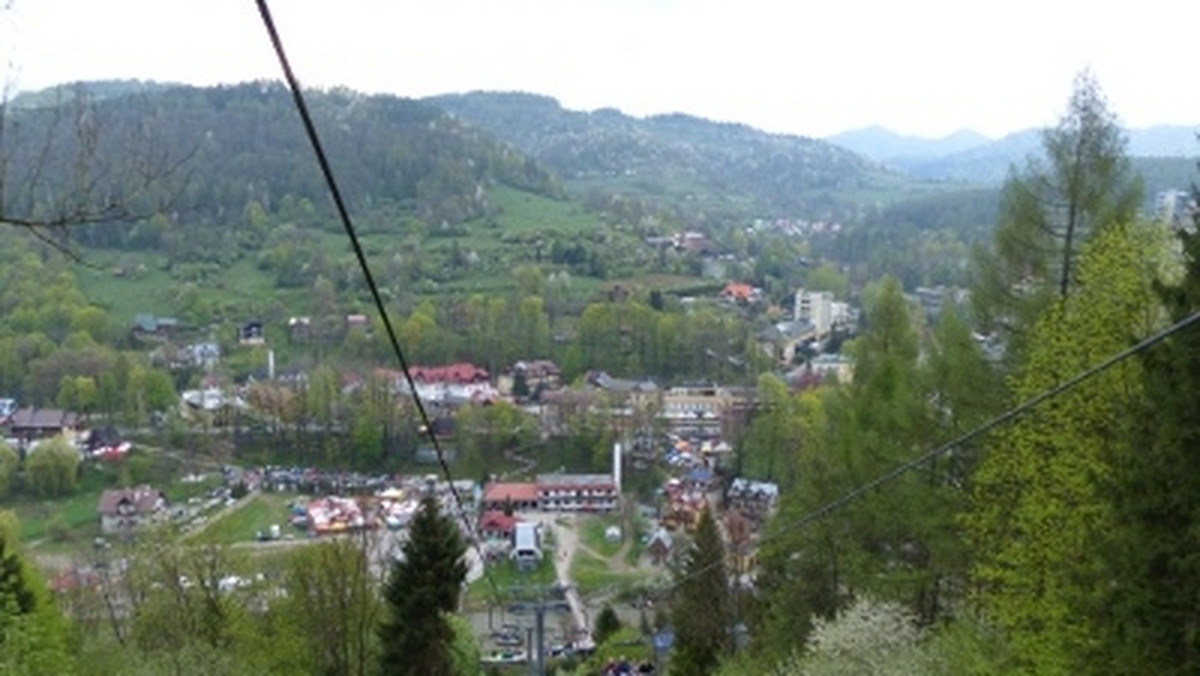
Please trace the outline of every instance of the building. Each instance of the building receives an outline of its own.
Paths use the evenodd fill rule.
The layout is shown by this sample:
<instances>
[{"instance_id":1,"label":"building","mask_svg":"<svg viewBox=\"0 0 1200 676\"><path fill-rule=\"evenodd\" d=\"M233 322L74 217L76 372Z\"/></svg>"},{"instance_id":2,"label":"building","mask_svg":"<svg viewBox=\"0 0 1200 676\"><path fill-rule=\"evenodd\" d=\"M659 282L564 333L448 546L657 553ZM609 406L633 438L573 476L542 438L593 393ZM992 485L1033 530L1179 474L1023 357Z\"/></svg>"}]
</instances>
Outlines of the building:
<instances>
[{"instance_id":1,"label":"building","mask_svg":"<svg viewBox=\"0 0 1200 676\"><path fill-rule=\"evenodd\" d=\"M510 554L512 560L516 562L519 568L533 568L542 560L543 554L541 546L541 538L538 524L521 522L514 525L513 533L513 547Z\"/></svg>"},{"instance_id":2,"label":"building","mask_svg":"<svg viewBox=\"0 0 1200 676\"><path fill-rule=\"evenodd\" d=\"M70 443L74 443L83 426L80 418L77 414L57 409L38 409L28 407L18 409L12 413L8 420L8 435L20 443L26 444L61 435Z\"/></svg>"},{"instance_id":3,"label":"building","mask_svg":"<svg viewBox=\"0 0 1200 676\"><path fill-rule=\"evenodd\" d=\"M483 509L504 512L510 505L513 510L528 510L537 509L539 505L539 493L537 485L533 483L504 483L492 482L484 488L481 501Z\"/></svg>"},{"instance_id":4,"label":"building","mask_svg":"<svg viewBox=\"0 0 1200 676\"><path fill-rule=\"evenodd\" d=\"M658 416L672 432L678 433L699 434L703 436L718 436L722 433L725 420L734 407L737 398L725 388L711 384L695 384L670 387L663 392L661 409Z\"/></svg>"},{"instance_id":5,"label":"building","mask_svg":"<svg viewBox=\"0 0 1200 676\"><path fill-rule=\"evenodd\" d=\"M489 510L482 514L477 525L477 532L480 540L511 540L519 520L515 517L506 515L503 511Z\"/></svg>"},{"instance_id":6,"label":"building","mask_svg":"<svg viewBox=\"0 0 1200 676\"><path fill-rule=\"evenodd\" d=\"M551 474L538 476L536 482L539 507L543 510L552 511L610 511L618 506L619 490L614 476L605 474L599 475Z\"/></svg>"},{"instance_id":7,"label":"building","mask_svg":"<svg viewBox=\"0 0 1200 676\"><path fill-rule=\"evenodd\" d=\"M131 332L132 337L139 340L155 340L162 341L169 340L179 330L179 323L177 319L168 317L157 317L151 314L139 314L135 316Z\"/></svg>"},{"instance_id":8,"label":"building","mask_svg":"<svg viewBox=\"0 0 1200 676\"><path fill-rule=\"evenodd\" d=\"M831 291L809 291L801 287L795 292L794 313L794 321L799 322L811 322L817 338L822 338L830 333L834 324L833 308L834 297Z\"/></svg>"},{"instance_id":9,"label":"building","mask_svg":"<svg viewBox=\"0 0 1200 676\"><path fill-rule=\"evenodd\" d=\"M136 488L104 491L97 506L102 532L106 534L129 534L151 523L164 519L168 513L168 502L164 493L144 485Z\"/></svg>"}]
</instances>

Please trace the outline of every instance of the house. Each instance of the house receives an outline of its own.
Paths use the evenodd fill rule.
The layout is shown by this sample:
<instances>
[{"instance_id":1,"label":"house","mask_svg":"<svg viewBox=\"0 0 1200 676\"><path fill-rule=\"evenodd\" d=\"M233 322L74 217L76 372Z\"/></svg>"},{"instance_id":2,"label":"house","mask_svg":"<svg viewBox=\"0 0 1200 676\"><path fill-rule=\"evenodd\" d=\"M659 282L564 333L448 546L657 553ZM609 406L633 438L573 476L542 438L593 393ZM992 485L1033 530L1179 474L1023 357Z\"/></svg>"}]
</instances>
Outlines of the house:
<instances>
[{"instance_id":1,"label":"house","mask_svg":"<svg viewBox=\"0 0 1200 676\"><path fill-rule=\"evenodd\" d=\"M311 321L310 317L304 316L293 316L288 319L287 324L289 337L292 341L297 342L307 341L312 335L311 328Z\"/></svg>"},{"instance_id":2,"label":"house","mask_svg":"<svg viewBox=\"0 0 1200 676\"><path fill-rule=\"evenodd\" d=\"M810 321L793 321L777 323L760 332L757 337L760 350L766 355L785 365L791 364L795 358L797 351L801 346L812 342L817 339L816 329Z\"/></svg>"},{"instance_id":3,"label":"house","mask_svg":"<svg viewBox=\"0 0 1200 676\"><path fill-rule=\"evenodd\" d=\"M722 299L741 305L744 305L756 302L761 298L762 293L761 289L756 288L749 284L742 283L730 282L722 289L719 295Z\"/></svg>"},{"instance_id":4,"label":"house","mask_svg":"<svg viewBox=\"0 0 1200 676\"><path fill-rule=\"evenodd\" d=\"M238 340L241 345L260 345L265 342L263 321L257 320L251 320L239 327L238 334Z\"/></svg>"},{"instance_id":5,"label":"house","mask_svg":"<svg viewBox=\"0 0 1200 676\"><path fill-rule=\"evenodd\" d=\"M510 554L512 560L516 562L519 568L531 568L535 566L542 560L543 554L541 546L541 539L538 524L521 522L515 525L513 533L513 547Z\"/></svg>"},{"instance_id":6,"label":"house","mask_svg":"<svg viewBox=\"0 0 1200 676\"><path fill-rule=\"evenodd\" d=\"M537 476L536 486L539 506L542 510L561 511L609 511L617 508L619 489L613 476L606 474L549 474Z\"/></svg>"},{"instance_id":7,"label":"house","mask_svg":"<svg viewBox=\"0 0 1200 676\"><path fill-rule=\"evenodd\" d=\"M57 409L38 409L27 407L14 411L8 421L9 436L23 443L27 443L61 435L69 442L73 444L82 427L82 422L77 414Z\"/></svg>"},{"instance_id":8,"label":"house","mask_svg":"<svg viewBox=\"0 0 1200 676\"><path fill-rule=\"evenodd\" d=\"M531 361L518 361L498 376L497 381L497 390L503 395L521 398L530 396L534 392L540 390L553 390L559 388L561 384L561 369L551 360L533 360ZM517 391L522 388L517 383L523 383L523 391Z\"/></svg>"},{"instance_id":9,"label":"house","mask_svg":"<svg viewBox=\"0 0 1200 676\"><path fill-rule=\"evenodd\" d=\"M501 511L488 510L481 515L477 527L478 536L482 540L511 540L515 529L519 521L516 517L510 516Z\"/></svg>"},{"instance_id":10,"label":"house","mask_svg":"<svg viewBox=\"0 0 1200 676\"><path fill-rule=\"evenodd\" d=\"M142 313L135 316L131 332L133 338L141 340L157 340L162 341L169 340L179 327L178 319L167 317L159 317L146 313Z\"/></svg>"},{"instance_id":11,"label":"house","mask_svg":"<svg viewBox=\"0 0 1200 676\"><path fill-rule=\"evenodd\" d=\"M673 549L673 538L670 532L666 528L659 526L651 536L645 550L654 565L663 565L670 559Z\"/></svg>"},{"instance_id":12,"label":"house","mask_svg":"<svg viewBox=\"0 0 1200 676\"><path fill-rule=\"evenodd\" d=\"M504 511L509 504L515 511L538 509L539 494L537 485L532 483L504 483L494 482L487 485L484 489L482 499L482 505L485 510Z\"/></svg>"},{"instance_id":13,"label":"house","mask_svg":"<svg viewBox=\"0 0 1200 676\"><path fill-rule=\"evenodd\" d=\"M148 524L164 519L168 513L168 502L164 493L145 485L134 488L104 491L99 500L98 509L102 532L106 534L128 534Z\"/></svg>"}]
</instances>

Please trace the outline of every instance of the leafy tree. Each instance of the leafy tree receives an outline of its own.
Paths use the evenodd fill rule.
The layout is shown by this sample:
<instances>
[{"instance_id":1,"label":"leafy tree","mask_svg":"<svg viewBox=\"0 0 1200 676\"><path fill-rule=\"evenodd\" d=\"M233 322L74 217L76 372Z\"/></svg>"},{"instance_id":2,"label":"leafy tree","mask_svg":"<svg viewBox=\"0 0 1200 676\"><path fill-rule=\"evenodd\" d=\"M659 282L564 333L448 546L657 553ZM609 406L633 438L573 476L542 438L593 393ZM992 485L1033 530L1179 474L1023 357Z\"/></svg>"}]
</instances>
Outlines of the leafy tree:
<instances>
[{"instance_id":1,"label":"leafy tree","mask_svg":"<svg viewBox=\"0 0 1200 676\"><path fill-rule=\"evenodd\" d=\"M1113 474L1113 506L1118 536L1112 548L1104 553L1115 571L1114 582L1106 595L1107 659L1113 673L1189 674L1200 670L1200 611L1192 601L1200 594L1200 567L1192 534L1200 527L1200 475L1195 464L1195 451L1200 445L1200 353L1193 327L1147 352L1142 360L1146 378L1144 406L1131 412L1131 417L1144 423L1135 427L1137 453L1122 457ZM1200 234L1179 230L1187 272L1180 281L1158 287L1158 294L1172 321L1181 321L1200 310Z\"/></svg>"},{"instance_id":2,"label":"leafy tree","mask_svg":"<svg viewBox=\"0 0 1200 676\"><path fill-rule=\"evenodd\" d=\"M1115 518L1104 488L1120 458L1133 458L1130 410L1138 410L1142 396L1139 364L1127 360L1068 392L1047 401L996 435L973 478L971 511L965 517L966 532L974 557L972 576L984 612L1011 637L1014 656L1024 668L1040 674L1075 673L1092 658L1102 634L1098 620L1112 576L1099 553L1110 541ZM1050 308L1034 328L1028 360L1015 379L1015 400L1023 401L1124 349L1132 338L1147 334L1158 323L1150 284L1163 253L1161 236L1145 226L1113 225L1085 247L1078 274L1078 291Z\"/></svg>"},{"instance_id":3,"label":"leafy tree","mask_svg":"<svg viewBox=\"0 0 1200 676\"><path fill-rule=\"evenodd\" d=\"M385 674L453 675L455 631L445 615L457 612L461 588L467 573L464 542L451 518L441 514L435 497L426 496L410 525L409 536L402 549L402 557L393 564L383 593L387 609L378 633L382 643L381 666Z\"/></svg>"},{"instance_id":4,"label":"leafy tree","mask_svg":"<svg viewBox=\"0 0 1200 676\"><path fill-rule=\"evenodd\" d=\"M12 512L0 511L0 673L28 674L32 676L48 676L73 673L73 665L68 652L69 625L48 596L46 584L20 552L18 538L19 526Z\"/></svg>"},{"instance_id":5,"label":"leafy tree","mask_svg":"<svg viewBox=\"0 0 1200 676\"><path fill-rule=\"evenodd\" d=\"M1076 78L1067 111L1056 127L1043 131L1042 144L1047 162L1031 158L1023 172L1012 171L1003 188L992 253L979 255L972 299L983 323L1016 340L1016 353L1021 352L1021 335L1026 334L1054 298L1065 299L1077 285L1076 267L1080 248L1102 229L1116 223L1130 222L1140 205L1142 190L1126 156L1126 140L1093 77L1086 71Z\"/></svg>"},{"instance_id":6,"label":"leafy tree","mask_svg":"<svg viewBox=\"0 0 1200 676\"><path fill-rule=\"evenodd\" d=\"M13 488L20 462L20 458L17 452L9 445L5 441L0 441L0 501L9 495Z\"/></svg>"},{"instance_id":7,"label":"leafy tree","mask_svg":"<svg viewBox=\"0 0 1200 676\"><path fill-rule=\"evenodd\" d=\"M286 595L273 610L296 644L302 660L301 672L320 674L372 674L378 662L378 644L375 632L382 608L371 573L369 540L362 538L349 538L301 548L289 556L282 583Z\"/></svg>"},{"instance_id":8,"label":"leafy tree","mask_svg":"<svg viewBox=\"0 0 1200 676\"><path fill-rule=\"evenodd\" d=\"M29 454L26 460L26 474L28 485L38 495L47 497L68 495L76 490L79 461L79 454L62 436L40 442Z\"/></svg>"},{"instance_id":9,"label":"leafy tree","mask_svg":"<svg viewBox=\"0 0 1200 676\"><path fill-rule=\"evenodd\" d=\"M684 556L682 564L677 574L678 578L671 614L676 636L671 662L673 671L686 674L708 674L714 672L721 660L732 651L731 632L733 617L729 580L725 565L725 549L712 512L705 507L697 524L695 540Z\"/></svg>"}]
</instances>

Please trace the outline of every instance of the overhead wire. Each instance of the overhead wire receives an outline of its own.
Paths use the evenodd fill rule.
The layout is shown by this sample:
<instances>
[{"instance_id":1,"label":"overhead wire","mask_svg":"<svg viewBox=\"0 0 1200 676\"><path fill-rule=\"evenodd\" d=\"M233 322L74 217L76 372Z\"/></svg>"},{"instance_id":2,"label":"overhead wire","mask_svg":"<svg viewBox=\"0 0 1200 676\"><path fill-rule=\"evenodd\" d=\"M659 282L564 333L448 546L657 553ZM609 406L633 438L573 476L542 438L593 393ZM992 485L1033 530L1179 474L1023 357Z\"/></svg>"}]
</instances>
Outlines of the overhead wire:
<instances>
[{"instance_id":1,"label":"overhead wire","mask_svg":"<svg viewBox=\"0 0 1200 676\"><path fill-rule=\"evenodd\" d=\"M1200 312L1196 312L1063 381L1042 391L969 431L921 455L897 465L890 470L850 490L841 496L762 536L758 546L804 527L835 512L876 489L1002 425L1009 423L1043 403L1068 391L1125 360L1146 350L1175 334L1200 322ZM661 598L683 584L723 565L724 561L717 561L692 571L649 593L647 597Z\"/></svg>"},{"instance_id":2,"label":"overhead wire","mask_svg":"<svg viewBox=\"0 0 1200 676\"><path fill-rule=\"evenodd\" d=\"M475 524L470 520L463 500L456 487L444 452L419 393L408 362L404 354L354 226L344 199L312 119L303 93L293 70L266 0L256 0L257 7L279 62L308 139L313 149L322 174L371 295L374 305L380 316L391 347L412 397L420 421L433 447L437 461L457 507L458 514L483 567L483 573L496 602L501 600L499 587L486 566L486 558L477 537Z\"/></svg>"}]
</instances>

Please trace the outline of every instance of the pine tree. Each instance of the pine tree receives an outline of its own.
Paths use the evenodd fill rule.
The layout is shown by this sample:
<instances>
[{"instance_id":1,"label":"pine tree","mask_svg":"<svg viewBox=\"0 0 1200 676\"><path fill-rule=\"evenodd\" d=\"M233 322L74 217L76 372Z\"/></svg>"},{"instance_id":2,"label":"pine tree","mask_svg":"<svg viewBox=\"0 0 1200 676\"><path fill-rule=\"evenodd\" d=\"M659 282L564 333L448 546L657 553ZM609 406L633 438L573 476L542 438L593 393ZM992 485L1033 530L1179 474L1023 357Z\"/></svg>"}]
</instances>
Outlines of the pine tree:
<instances>
[{"instance_id":1,"label":"pine tree","mask_svg":"<svg viewBox=\"0 0 1200 676\"><path fill-rule=\"evenodd\" d=\"M725 549L717 524L710 511L706 507L698 521L694 542L684 557L671 616L676 638L671 661L671 673L695 675L709 674L716 670L722 658L730 653L732 648L731 631L733 621L730 589L725 563Z\"/></svg>"},{"instance_id":2,"label":"pine tree","mask_svg":"<svg viewBox=\"0 0 1200 676\"><path fill-rule=\"evenodd\" d=\"M455 638L454 629L446 616L458 610L460 592L466 577L465 545L452 519L440 513L437 500L426 495L410 526L409 539L402 548L403 557L394 564L384 592L388 615L379 631L382 647L382 673L389 676L410 674L424 676L440 676L454 673L452 648Z\"/></svg>"},{"instance_id":3,"label":"pine tree","mask_svg":"<svg viewBox=\"0 0 1200 676\"><path fill-rule=\"evenodd\" d=\"M1136 455L1128 455L1114 474L1114 507L1120 536L1108 554L1118 574L1106 607L1110 612L1108 642L1111 673L1191 674L1200 672L1200 568L1195 538L1200 529L1200 470L1195 461L1200 442L1200 344L1194 325L1144 354L1146 406L1131 417L1142 421ZM1172 321L1181 321L1200 310L1200 233L1180 231L1186 268L1185 277L1176 284L1159 287L1159 295ZM1200 211L1194 215L1200 227Z\"/></svg>"}]
</instances>

